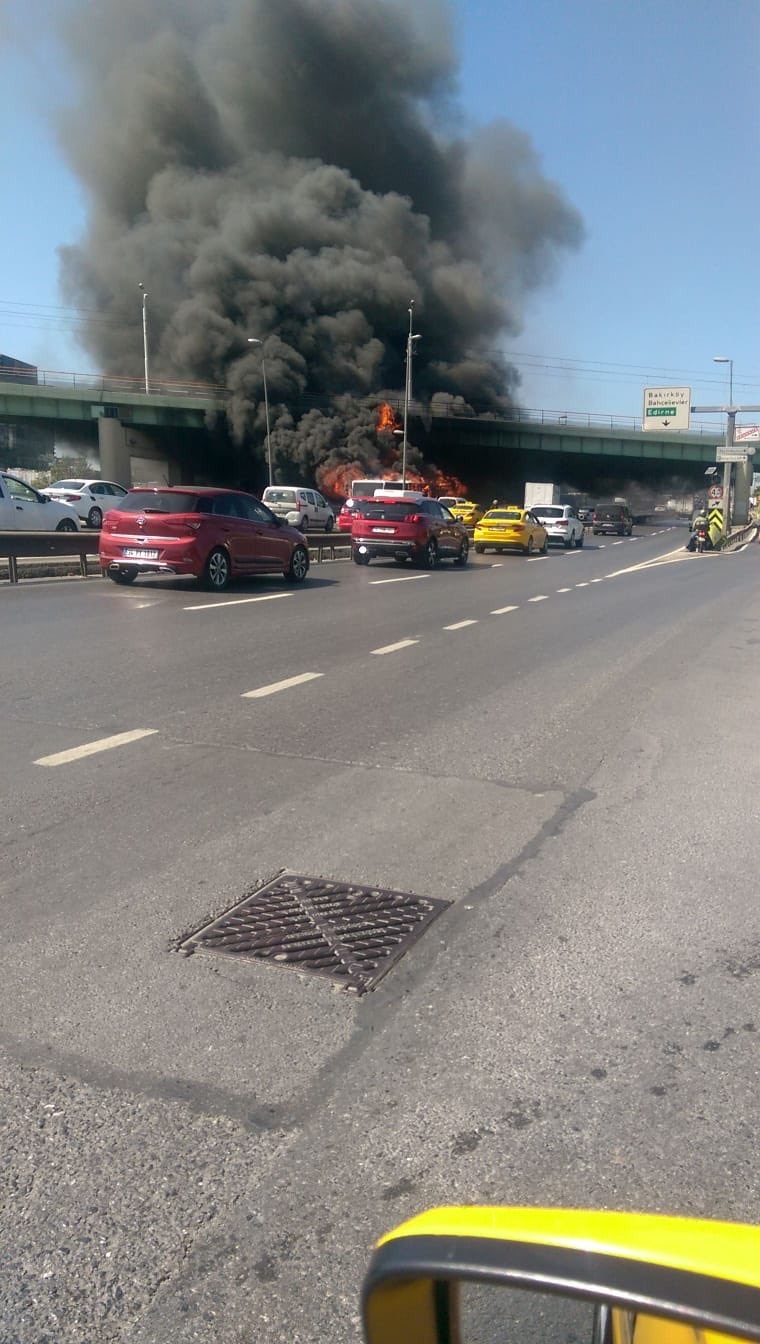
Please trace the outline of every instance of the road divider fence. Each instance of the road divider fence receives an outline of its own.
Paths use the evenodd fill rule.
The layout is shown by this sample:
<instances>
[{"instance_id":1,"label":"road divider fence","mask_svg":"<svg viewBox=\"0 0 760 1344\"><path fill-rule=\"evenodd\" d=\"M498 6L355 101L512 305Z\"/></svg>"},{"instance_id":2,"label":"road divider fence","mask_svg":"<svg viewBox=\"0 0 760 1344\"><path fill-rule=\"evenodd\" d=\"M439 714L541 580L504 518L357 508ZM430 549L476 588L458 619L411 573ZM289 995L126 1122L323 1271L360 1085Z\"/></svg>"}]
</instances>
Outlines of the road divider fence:
<instances>
[{"instance_id":1,"label":"road divider fence","mask_svg":"<svg viewBox=\"0 0 760 1344\"><path fill-rule=\"evenodd\" d=\"M99 533L91 531L63 532L33 531L0 531L0 559L7 562L8 579L11 584L18 584L23 575L19 575L19 560L45 561L71 558L79 560L79 572L82 577L94 577L92 569L88 567L88 556L98 557L99 551ZM350 559L351 553L350 539L333 538L330 533L323 536L307 536L308 547L311 561L318 564ZM99 575L106 572L98 570Z\"/></svg>"}]
</instances>

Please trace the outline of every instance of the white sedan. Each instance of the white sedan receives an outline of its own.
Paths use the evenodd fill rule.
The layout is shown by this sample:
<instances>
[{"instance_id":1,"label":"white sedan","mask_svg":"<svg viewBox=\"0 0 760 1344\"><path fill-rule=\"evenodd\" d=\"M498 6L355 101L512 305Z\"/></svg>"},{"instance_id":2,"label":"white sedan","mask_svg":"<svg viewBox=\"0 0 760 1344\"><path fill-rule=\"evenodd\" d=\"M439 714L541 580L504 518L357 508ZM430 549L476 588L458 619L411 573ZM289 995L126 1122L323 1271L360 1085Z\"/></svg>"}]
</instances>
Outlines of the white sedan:
<instances>
[{"instance_id":1,"label":"white sedan","mask_svg":"<svg viewBox=\"0 0 760 1344\"><path fill-rule=\"evenodd\" d=\"M547 505L545 506L534 506L532 510L546 529L548 543L562 543L567 550L583 546L585 533L584 524L573 507L569 505Z\"/></svg>"},{"instance_id":2,"label":"white sedan","mask_svg":"<svg viewBox=\"0 0 760 1344\"><path fill-rule=\"evenodd\" d=\"M0 471L0 530L63 531L79 531L79 520L77 512L71 505L51 499L11 474Z\"/></svg>"},{"instance_id":3,"label":"white sedan","mask_svg":"<svg viewBox=\"0 0 760 1344\"><path fill-rule=\"evenodd\" d=\"M116 508L127 492L124 487L116 483L95 478L89 479L78 478L56 481L42 492L50 498L71 504L76 510L80 519L90 527L99 530L102 524L104 514L110 509Z\"/></svg>"}]
</instances>

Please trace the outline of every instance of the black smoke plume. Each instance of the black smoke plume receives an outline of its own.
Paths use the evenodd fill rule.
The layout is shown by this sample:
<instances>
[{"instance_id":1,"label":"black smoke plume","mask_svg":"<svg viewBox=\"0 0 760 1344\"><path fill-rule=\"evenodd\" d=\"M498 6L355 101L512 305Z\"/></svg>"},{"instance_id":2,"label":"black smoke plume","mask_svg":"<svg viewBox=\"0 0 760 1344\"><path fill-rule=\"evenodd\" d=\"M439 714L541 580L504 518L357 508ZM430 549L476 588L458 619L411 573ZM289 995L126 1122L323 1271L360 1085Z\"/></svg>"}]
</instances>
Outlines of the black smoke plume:
<instances>
[{"instance_id":1,"label":"black smoke plume","mask_svg":"<svg viewBox=\"0 0 760 1344\"><path fill-rule=\"evenodd\" d=\"M255 454L263 450L261 347L248 345L249 335L264 339L274 450L278 460L312 474L319 465L356 459L365 469L379 465L372 408L386 389L402 389L409 302L422 339L414 364L414 396L460 398L482 413L510 404L517 377L498 351L502 340L518 331L525 297L551 274L559 250L579 243L581 223L556 186L543 176L528 137L505 122L466 133L456 100L457 63L446 0L420 0L413 8L396 0L101 0L76 7L66 32L82 90L79 104L66 118L61 132L69 160L89 195L89 228L80 246L61 249L65 297L92 315L85 327L84 345L107 372L140 375L142 358L139 282L148 290L152 371L156 378L207 381L230 388L232 433Z\"/></svg>"}]
</instances>

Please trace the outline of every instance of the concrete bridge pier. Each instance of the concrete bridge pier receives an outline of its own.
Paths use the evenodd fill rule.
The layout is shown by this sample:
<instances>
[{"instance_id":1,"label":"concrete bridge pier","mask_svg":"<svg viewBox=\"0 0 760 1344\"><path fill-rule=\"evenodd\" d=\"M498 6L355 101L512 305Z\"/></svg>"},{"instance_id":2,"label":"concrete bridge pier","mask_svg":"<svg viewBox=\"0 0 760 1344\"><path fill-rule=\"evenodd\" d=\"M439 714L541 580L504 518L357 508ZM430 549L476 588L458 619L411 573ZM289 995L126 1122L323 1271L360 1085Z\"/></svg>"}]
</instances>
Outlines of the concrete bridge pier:
<instances>
[{"instance_id":1,"label":"concrete bridge pier","mask_svg":"<svg viewBox=\"0 0 760 1344\"><path fill-rule=\"evenodd\" d=\"M162 447L154 442L149 434L130 425L124 425L118 418L102 416L98 420L98 440L100 464L100 473L105 479L128 485L141 483L170 484L180 484L182 479L180 468L177 463L168 459Z\"/></svg>"}]
</instances>

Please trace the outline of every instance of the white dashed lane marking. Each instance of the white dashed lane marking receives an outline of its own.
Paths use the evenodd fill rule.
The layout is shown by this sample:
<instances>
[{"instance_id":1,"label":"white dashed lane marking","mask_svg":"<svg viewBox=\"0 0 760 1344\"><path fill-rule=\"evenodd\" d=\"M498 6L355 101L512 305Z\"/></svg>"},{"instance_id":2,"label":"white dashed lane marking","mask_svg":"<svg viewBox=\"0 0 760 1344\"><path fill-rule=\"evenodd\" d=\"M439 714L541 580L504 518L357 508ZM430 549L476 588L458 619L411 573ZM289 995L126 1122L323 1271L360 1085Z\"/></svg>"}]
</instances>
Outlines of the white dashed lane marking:
<instances>
[{"instance_id":1,"label":"white dashed lane marking","mask_svg":"<svg viewBox=\"0 0 760 1344\"><path fill-rule=\"evenodd\" d=\"M604 581L603 578L595 578L590 581L592 583L598 583Z\"/></svg>"},{"instance_id":2,"label":"white dashed lane marking","mask_svg":"<svg viewBox=\"0 0 760 1344\"><path fill-rule=\"evenodd\" d=\"M261 687L243 694L241 698L262 698L293 687L310 682L323 676L323 673L307 672L270 684Z\"/></svg>"},{"instance_id":3,"label":"white dashed lane marking","mask_svg":"<svg viewBox=\"0 0 760 1344\"><path fill-rule=\"evenodd\" d=\"M567 593L573 590L569 587L565 587L555 591L559 594Z\"/></svg>"},{"instance_id":4,"label":"white dashed lane marking","mask_svg":"<svg viewBox=\"0 0 760 1344\"><path fill-rule=\"evenodd\" d=\"M584 587L589 586L588 582L584 581L579 583L575 585L576 588L580 588Z\"/></svg>"},{"instance_id":5,"label":"white dashed lane marking","mask_svg":"<svg viewBox=\"0 0 760 1344\"><path fill-rule=\"evenodd\" d=\"M270 601L294 596L289 592L269 594L246 598L234 599L230 601L207 603L185 607L182 609L188 611L217 610L239 605Z\"/></svg>"},{"instance_id":6,"label":"white dashed lane marking","mask_svg":"<svg viewBox=\"0 0 760 1344\"><path fill-rule=\"evenodd\" d=\"M156 729L137 729L90 742L81 746L38 759L33 764L49 767L53 767L73 762L82 758L115 748L126 745L157 733Z\"/></svg>"},{"instance_id":7,"label":"white dashed lane marking","mask_svg":"<svg viewBox=\"0 0 760 1344\"><path fill-rule=\"evenodd\" d=\"M492 610L490 614L495 615L507 614L508 613L519 609L519 605L509 605L501 608Z\"/></svg>"},{"instance_id":8,"label":"white dashed lane marking","mask_svg":"<svg viewBox=\"0 0 760 1344\"><path fill-rule=\"evenodd\" d=\"M503 567L503 562L493 562L491 565L492 568L501 567Z\"/></svg>"},{"instance_id":9,"label":"white dashed lane marking","mask_svg":"<svg viewBox=\"0 0 760 1344\"><path fill-rule=\"evenodd\" d=\"M461 629L478 623L478 621L474 619L466 619L443 627L444 630L452 631Z\"/></svg>"},{"instance_id":10,"label":"white dashed lane marking","mask_svg":"<svg viewBox=\"0 0 760 1344\"><path fill-rule=\"evenodd\" d=\"M395 643L377 648L370 652L375 655L383 655L395 652L419 643L418 639L404 639Z\"/></svg>"},{"instance_id":11,"label":"white dashed lane marking","mask_svg":"<svg viewBox=\"0 0 760 1344\"><path fill-rule=\"evenodd\" d=\"M531 603L535 603L543 601L548 599L548 595L537 595L527 600Z\"/></svg>"},{"instance_id":12,"label":"white dashed lane marking","mask_svg":"<svg viewBox=\"0 0 760 1344\"><path fill-rule=\"evenodd\" d=\"M430 574L419 574L396 577L388 579L370 581L370 586L379 586L392 583L405 582L429 578Z\"/></svg>"}]
</instances>

